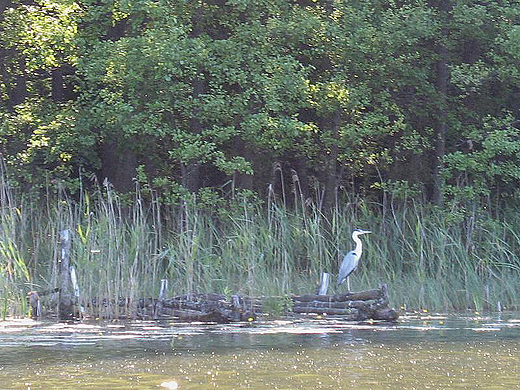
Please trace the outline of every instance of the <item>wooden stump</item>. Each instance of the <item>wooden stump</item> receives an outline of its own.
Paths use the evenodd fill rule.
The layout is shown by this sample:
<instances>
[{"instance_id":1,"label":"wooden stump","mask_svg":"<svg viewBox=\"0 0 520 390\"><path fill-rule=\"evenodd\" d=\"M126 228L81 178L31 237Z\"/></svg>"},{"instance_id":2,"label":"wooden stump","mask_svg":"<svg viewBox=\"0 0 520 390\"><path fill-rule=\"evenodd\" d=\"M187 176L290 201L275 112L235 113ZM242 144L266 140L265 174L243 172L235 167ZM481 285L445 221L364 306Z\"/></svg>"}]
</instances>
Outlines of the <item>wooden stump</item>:
<instances>
[{"instance_id":1,"label":"wooden stump","mask_svg":"<svg viewBox=\"0 0 520 390\"><path fill-rule=\"evenodd\" d=\"M61 287L59 292L58 315L59 320L64 321L70 320L74 318L73 295L70 273L70 259L69 257L71 244L70 231L66 229L60 232L61 253L60 254L60 269Z\"/></svg>"},{"instance_id":2,"label":"wooden stump","mask_svg":"<svg viewBox=\"0 0 520 390\"><path fill-rule=\"evenodd\" d=\"M40 298L38 292L34 291L30 291L28 294L29 301L30 307L31 318L36 320L37 319L41 317L41 305Z\"/></svg>"}]
</instances>

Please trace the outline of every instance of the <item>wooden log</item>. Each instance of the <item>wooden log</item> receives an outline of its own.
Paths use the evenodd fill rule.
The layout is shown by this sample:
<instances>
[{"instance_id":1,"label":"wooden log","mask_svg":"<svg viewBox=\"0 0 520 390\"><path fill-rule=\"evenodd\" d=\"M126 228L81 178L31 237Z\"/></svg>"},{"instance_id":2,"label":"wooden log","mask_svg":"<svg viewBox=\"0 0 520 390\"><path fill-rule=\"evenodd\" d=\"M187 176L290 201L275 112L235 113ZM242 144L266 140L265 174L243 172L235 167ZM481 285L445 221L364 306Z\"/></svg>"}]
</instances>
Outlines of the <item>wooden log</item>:
<instances>
[{"instance_id":1,"label":"wooden log","mask_svg":"<svg viewBox=\"0 0 520 390\"><path fill-rule=\"evenodd\" d=\"M357 318L358 314L358 310L354 308L323 308L301 307L294 307L292 310L293 313L304 314L312 314L310 313L319 314L335 315L348 316L352 316L352 318Z\"/></svg>"},{"instance_id":2,"label":"wooden log","mask_svg":"<svg viewBox=\"0 0 520 390\"><path fill-rule=\"evenodd\" d=\"M201 312L201 311L185 309L186 310L172 309L165 309L165 314L169 315L173 317L177 317L182 320L189 321L199 321L201 317L204 313Z\"/></svg>"},{"instance_id":3,"label":"wooden log","mask_svg":"<svg viewBox=\"0 0 520 390\"><path fill-rule=\"evenodd\" d=\"M383 308L376 308L368 307L366 308L360 308L358 312L358 320L363 321L371 319L374 320L381 320L385 321L394 322L397 320L398 316L397 312L393 309L387 307Z\"/></svg>"},{"instance_id":4,"label":"wooden log","mask_svg":"<svg viewBox=\"0 0 520 390\"><path fill-rule=\"evenodd\" d=\"M207 312L199 312L199 314L183 314L182 311L177 311L177 315L181 320L188 321L215 322L218 323L226 323L240 321L240 316L234 316L232 312L216 308L212 310Z\"/></svg>"},{"instance_id":5,"label":"wooden log","mask_svg":"<svg viewBox=\"0 0 520 390\"><path fill-rule=\"evenodd\" d=\"M389 302L387 287L384 283L377 290L373 290L329 296L312 295L296 296L292 297L293 301L293 312L298 313L311 313L335 315L340 315L348 320L354 318L359 321L363 321L368 319L390 321L396 321L398 317L398 313L394 310L388 307Z\"/></svg>"},{"instance_id":6,"label":"wooden log","mask_svg":"<svg viewBox=\"0 0 520 390\"><path fill-rule=\"evenodd\" d=\"M58 309L58 316L59 320L66 321L74 318L73 303L73 295L70 274L70 261L69 257L71 244L70 231L66 229L60 232L60 241L61 245L60 258L60 270L61 286L59 294Z\"/></svg>"},{"instance_id":7,"label":"wooden log","mask_svg":"<svg viewBox=\"0 0 520 390\"><path fill-rule=\"evenodd\" d=\"M393 309L386 307L380 308L375 305L360 301L357 301L355 305L348 309L344 308L314 307L308 307L298 306L293 308L294 313L308 314L312 313L342 316L343 319L355 321L376 320L395 322L398 318L398 313Z\"/></svg>"},{"instance_id":8,"label":"wooden log","mask_svg":"<svg viewBox=\"0 0 520 390\"><path fill-rule=\"evenodd\" d=\"M187 309L183 310L177 309L165 309L164 314L172 317L176 317L183 321L194 322L192 321L209 322L226 323L244 321L250 322L256 320L256 315L253 313L245 311L244 312L240 311L230 310L220 307L215 307L210 310L206 311L191 310Z\"/></svg>"},{"instance_id":9,"label":"wooden log","mask_svg":"<svg viewBox=\"0 0 520 390\"><path fill-rule=\"evenodd\" d=\"M256 315L254 311L248 309L245 300L237 294L233 295L227 300L225 296L217 294L195 294L190 296L186 295L169 299L163 301L162 308L162 316L172 316L184 321L196 321L226 323L241 321L252 321L256 319ZM191 300L183 300L186 298L191 298ZM202 300L207 297L210 300Z\"/></svg>"},{"instance_id":10,"label":"wooden log","mask_svg":"<svg viewBox=\"0 0 520 390\"><path fill-rule=\"evenodd\" d=\"M261 313L265 310L263 306L267 300L280 299L285 305L281 314L325 314L339 316L348 321L363 321L369 319L389 321L394 321L399 317L393 309L388 308L388 296L386 286L382 285L379 289L359 292L352 292L330 296L314 295L294 296L287 306L285 296L275 297L242 297L237 294L227 296L220 294L190 294L164 299L165 284L162 284L159 299L141 299L136 302L138 318L148 318L175 317L184 321L204 321L224 323L238 321L250 321L256 319L256 313ZM121 298L118 302L103 300L99 308L108 305L124 305L125 299Z\"/></svg>"},{"instance_id":11,"label":"wooden log","mask_svg":"<svg viewBox=\"0 0 520 390\"><path fill-rule=\"evenodd\" d=\"M293 301L308 302L314 301L333 302L339 302L359 300L363 301L370 300L379 299L384 296L384 292L380 287L380 289L364 291L360 292L349 292L344 294L330 295L312 295L294 296L292 297Z\"/></svg>"},{"instance_id":12,"label":"wooden log","mask_svg":"<svg viewBox=\"0 0 520 390\"><path fill-rule=\"evenodd\" d=\"M312 302L296 302L293 304L293 308L298 307L302 308L317 309L317 310L322 309L331 308L340 309L344 309L364 307L368 305L367 301L355 301L333 302L325 302L316 301Z\"/></svg>"},{"instance_id":13,"label":"wooden log","mask_svg":"<svg viewBox=\"0 0 520 390\"><path fill-rule=\"evenodd\" d=\"M381 320L385 321L394 322L398 320L399 315L394 309L390 308L382 308L384 309L379 309L374 312L372 316L372 319L377 320Z\"/></svg>"},{"instance_id":14,"label":"wooden log","mask_svg":"<svg viewBox=\"0 0 520 390\"><path fill-rule=\"evenodd\" d=\"M215 304L215 301L181 301L173 299L163 301L163 306L167 308L171 308L183 310L184 309L202 311L204 306L208 307Z\"/></svg>"},{"instance_id":15,"label":"wooden log","mask_svg":"<svg viewBox=\"0 0 520 390\"><path fill-rule=\"evenodd\" d=\"M202 294L187 294L170 298L170 300L183 301L218 301L222 300L226 301L227 299L225 295L213 293L204 293Z\"/></svg>"}]
</instances>

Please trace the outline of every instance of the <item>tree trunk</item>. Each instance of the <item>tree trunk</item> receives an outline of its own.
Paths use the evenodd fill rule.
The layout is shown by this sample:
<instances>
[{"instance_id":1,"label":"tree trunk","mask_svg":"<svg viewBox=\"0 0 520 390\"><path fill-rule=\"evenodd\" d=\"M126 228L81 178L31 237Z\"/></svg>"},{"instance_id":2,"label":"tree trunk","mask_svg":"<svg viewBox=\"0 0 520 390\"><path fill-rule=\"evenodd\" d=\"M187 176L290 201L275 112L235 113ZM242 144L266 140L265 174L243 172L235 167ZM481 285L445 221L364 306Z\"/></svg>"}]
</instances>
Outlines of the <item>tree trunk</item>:
<instances>
[{"instance_id":1,"label":"tree trunk","mask_svg":"<svg viewBox=\"0 0 520 390\"><path fill-rule=\"evenodd\" d=\"M19 73L15 75L9 75L5 68L4 62L7 57L15 55L14 50L8 50L0 49L0 58L2 58L2 75L7 85L9 99L8 104L11 109L15 106L19 104L23 103L28 95L27 88L27 77L25 73L25 63L23 59L18 60L19 68Z\"/></svg>"},{"instance_id":2,"label":"tree trunk","mask_svg":"<svg viewBox=\"0 0 520 390\"><path fill-rule=\"evenodd\" d=\"M253 166L255 166L255 160L256 154L252 147L245 142L242 138L237 137L233 143L233 150L236 155L241 156ZM235 178L234 187L241 189L246 189L253 190L254 180L255 176L251 174L243 173L236 173L234 179Z\"/></svg>"},{"instance_id":3,"label":"tree trunk","mask_svg":"<svg viewBox=\"0 0 520 390\"><path fill-rule=\"evenodd\" d=\"M116 191L123 192L128 192L134 190L134 179L136 176L137 162L137 158L134 151L129 147L124 149L118 145L117 141L108 139L103 141L100 151L100 156L102 164L101 174L103 182L105 177L113 186Z\"/></svg>"},{"instance_id":4,"label":"tree trunk","mask_svg":"<svg viewBox=\"0 0 520 390\"><path fill-rule=\"evenodd\" d=\"M200 177L200 165L195 162L191 163L186 163L188 164L181 163L181 167L182 185L191 192L195 192L199 189Z\"/></svg>"},{"instance_id":5,"label":"tree trunk","mask_svg":"<svg viewBox=\"0 0 520 390\"><path fill-rule=\"evenodd\" d=\"M200 176L201 166L198 160L195 158L189 161L181 161L181 184L191 192L195 192L201 187ZM192 92L192 96L195 102L206 90L206 83L203 77L204 71L202 64L197 65L197 73L191 82ZM188 121L189 131L195 134L202 134L203 125L199 118L199 109L196 105ZM198 38L203 31L202 24L202 10L196 10L192 18L192 30L190 34L190 38Z\"/></svg>"},{"instance_id":6,"label":"tree trunk","mask_svg":"<svg viewBox=\"0 0 520 390\"><path fill-rule=\"evenodd\" d=\"M63 73L63 69L60 67L52 70L51 74L52 76L52 98L54 102L60 102L65 100L64 86Z\"/></svg>"},{"instance_id":7,"label":"tree trunk","mask_svg":"<svg viewBox=\"0 0 520 390\"><path fill-rule=\"evenodd\" d=\"M330 145L330 152L327 157L325 187L324 201L323 206L324 210L329 210L333 208L336 202L338 183L337 161L339 154L339 144L338 146L339 138L340 114L339 110L336 110L330 118L324 119L324 131L331 134L332 145Z\"/></svg>"},{"instance_id":8,"label":"tree trunk","mask_svg":"<svg viewBox=\"0 0 520 390\"><path fill-rule=\"evenodd\" d=\"M438 107L437 120L435 126L435 158L433 176L433 183L432 200L440 206L443 202L443 193L444 181L442 177L443 159L445 155L448 108L447 102L448 70L448 54L446 46L441 40L445 39L448 35L447 28L443 28L441 38L437 48L438 59L436 65L436 75L435 88L438 95ZM448 0L440 0L438 7L441 17L448 17L447 11L449 7Z\"/></svg>"},{"instance_id":9,"label":"tree trunk","mask_svg":"<svg viewBox=\"0 0 520 390\"><path fill-rule=\"evenodd\" d=\"M70 80L67 79L66 76L74 75L75 69L71 66L67 64L63 64L63 65L52 70L51 74L52 78L52 98L54 102L60 102L70 100L74 98L75 94L74 89L72 85L70 85Z\"/></svg>"}]
</instances>

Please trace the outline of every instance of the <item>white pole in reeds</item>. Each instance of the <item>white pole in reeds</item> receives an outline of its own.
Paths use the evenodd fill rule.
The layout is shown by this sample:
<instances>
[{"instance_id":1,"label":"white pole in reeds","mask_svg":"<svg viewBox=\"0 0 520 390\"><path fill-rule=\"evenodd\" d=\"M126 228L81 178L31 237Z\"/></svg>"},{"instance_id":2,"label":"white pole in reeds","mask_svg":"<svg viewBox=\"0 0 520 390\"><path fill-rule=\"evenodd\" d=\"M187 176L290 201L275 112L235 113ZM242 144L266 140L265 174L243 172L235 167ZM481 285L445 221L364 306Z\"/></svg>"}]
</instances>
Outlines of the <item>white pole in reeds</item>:
<instances>
[{"instance_id":1,"label":"white pole in reeds","mask_svg":"<svg viewBox=\"0 0 520 390\"><path fill-rule=\"evenodd\" d=\"M166 279L161 279L161 284L159 296L158 300L155 306L155 309L154 318L157 319L160 317L163 306L163 302L165 298L167 287L168 289L168 280Z\"/></svg>"},{"instance_id":2,"label":"white pole in reeds","mask_svg":"<svg viewBox=\"0 0 520 390\"><path fill-rule=\"evenodd\" d=\"M60 268L59 266L61 281L61 286L59 295L58 312L58 316L59 320L69 320L73 318L73 296L71 287L70 266L70 260L69 258L71 242L70 231L66 229L60 232L60 243L61 247L60 258Z\"/></svg>"},{"instance_id":3,"label":"white pole in reeds","mask_svg":"<svg viewBox=\"0 0 520 390\"><path fill-rule=\"evenodd\" d=\"M77 280L77 275L75 269L75 268L72 264L70 267L70 276L74 293L74 302L78 305L79 305L80 314L83 315L85 314L85 309L80 303L80 293L79 286Z\"/></svg>"},{"instance_id":4,"label":"white pole in reeds","mask_svg":"<svg viewBox=\"0 0 520 390\"><path fill-rule=\"evenodd\" d=\"M321 275L320 287L319 288L318 295L326 295L328 290L330 278L330 274L325 272L324 271Z\"/></svg>"}]
</instances>

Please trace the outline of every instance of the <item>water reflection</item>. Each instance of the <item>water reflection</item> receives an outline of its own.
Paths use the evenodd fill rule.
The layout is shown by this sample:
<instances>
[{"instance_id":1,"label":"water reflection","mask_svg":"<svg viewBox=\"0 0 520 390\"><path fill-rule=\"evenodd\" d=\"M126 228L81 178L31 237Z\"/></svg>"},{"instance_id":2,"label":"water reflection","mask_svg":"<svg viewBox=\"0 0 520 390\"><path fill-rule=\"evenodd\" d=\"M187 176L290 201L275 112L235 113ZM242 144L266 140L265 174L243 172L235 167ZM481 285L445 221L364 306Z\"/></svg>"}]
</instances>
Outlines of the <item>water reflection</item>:
<instances>
[{"instance_id":1,"label":"water reflection","mask_svg":"<svg viewBox=\"0 0 520 390\"><path fill-rule=\"evenodd\" d=\"M340 321L286 321L231 325L181 324L145 322L129 323L97 323L73 325L24 321L0 322L0 389L154 389L167 388L190 389L320 389L465 388L517 388L520 381L520 324L518 313L499 316L455 316L427 315L422 313L403 317L398 325L353 324Z\"/></svg>"}]
</instances>

